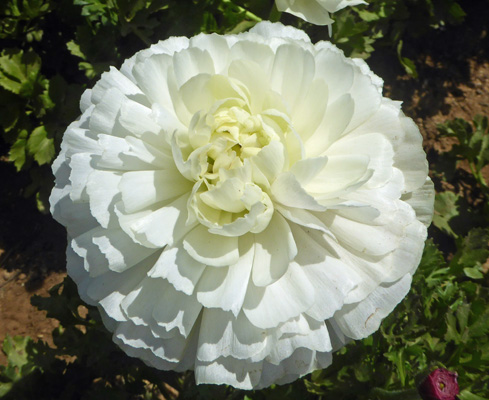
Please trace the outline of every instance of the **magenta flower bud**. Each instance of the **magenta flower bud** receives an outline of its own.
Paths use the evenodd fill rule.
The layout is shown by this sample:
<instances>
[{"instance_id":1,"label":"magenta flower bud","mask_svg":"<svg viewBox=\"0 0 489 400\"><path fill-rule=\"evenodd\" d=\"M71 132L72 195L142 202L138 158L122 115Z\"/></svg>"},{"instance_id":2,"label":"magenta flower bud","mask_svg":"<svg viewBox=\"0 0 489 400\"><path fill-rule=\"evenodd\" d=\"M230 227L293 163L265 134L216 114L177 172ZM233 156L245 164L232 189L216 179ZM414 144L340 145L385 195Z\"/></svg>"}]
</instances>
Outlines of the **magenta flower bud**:
<instances>
[{"instance_id":1,"label":"magenta flower bud","mask_svg":"<svg viewBox=\"0 0 489 400\"><path fill-rule=\"evenodd\" d=\"M419 393L423 400L455 400L459 392L459 386L457 380L457 373L441 368L439 368L430 373L418 387Z\"/></svg>"}]
</instances>

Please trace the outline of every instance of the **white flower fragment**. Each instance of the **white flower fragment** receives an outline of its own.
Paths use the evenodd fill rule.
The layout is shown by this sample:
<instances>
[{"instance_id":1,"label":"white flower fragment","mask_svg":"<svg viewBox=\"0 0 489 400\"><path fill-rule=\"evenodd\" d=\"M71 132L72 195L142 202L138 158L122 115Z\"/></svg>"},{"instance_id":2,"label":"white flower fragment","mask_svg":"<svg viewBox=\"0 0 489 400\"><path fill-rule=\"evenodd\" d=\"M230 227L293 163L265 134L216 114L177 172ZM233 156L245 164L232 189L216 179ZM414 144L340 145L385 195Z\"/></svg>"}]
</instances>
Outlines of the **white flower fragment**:
<instances>
[{"instance_id":1,"label":"white flower fragment","mask_svg":"<svg viewBox=\"0 0 489 400\"><path fill-rule=\"evenodd\" d=\"M99 82L81 97L82 117L68 127L53 169L57 180L50 199L52 214L68 230L67 268L85 302L98 307L113 338L125 352L159 369L183 371L193 368L198 383L226 384L250 390L285 383L332 363L332 352L349 341L370 335L408 292L413 274L419 263L433 209L433 191L418 129L400 110L400 103L381 97L382 82L363 61L349 59L327 41L313 45L303 31L264 21L245 34L224 36L203 34L190 38L170 38L134 55L120 67L103 74Z\"/></svg>"},{"instance_id":2,"label":"white flower fragment","mask_svg":"<svg viewBox=\"0 0 489 400\"><path fill-rule=\"evenodd\" d=\"M363 4L368 4L363 0L276 0L277 9L282 12L287 12L308 22L315 25L330 25L334 22L329 15L349 6L353 6Z\"/></svg>"}]
</instances>

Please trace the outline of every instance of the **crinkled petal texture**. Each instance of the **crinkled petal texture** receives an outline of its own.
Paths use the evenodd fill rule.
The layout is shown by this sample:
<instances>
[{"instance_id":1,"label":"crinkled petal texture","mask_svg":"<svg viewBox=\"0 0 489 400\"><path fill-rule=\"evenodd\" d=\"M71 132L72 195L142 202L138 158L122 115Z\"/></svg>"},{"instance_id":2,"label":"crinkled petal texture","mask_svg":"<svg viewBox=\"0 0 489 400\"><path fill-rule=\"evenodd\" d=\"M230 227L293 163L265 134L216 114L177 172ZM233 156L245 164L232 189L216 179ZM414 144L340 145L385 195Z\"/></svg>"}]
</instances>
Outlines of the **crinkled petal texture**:
<instances>
[{"instance_id":1,"label":"crinkled petal texture","mask_svg":"<svg viewBox=\"0 0 489 400\"><path fill-rule=\"evenodd\" d=\"M372 73L363 61L348 59L334 46L324 41L313 45L303 32L280 24L262 23L246 34L224 36L203 34L192 38L169 38L127 60L120 70L110 69L81 99L82 117L67 128L54 169L56 184L51 196L52 214L69 231L68 270L85 302L98 307L115 340L125 352L159 369L194 370L197 383L227 384L246 389L266 387L274 383L286 383L331 363L332 352L349 341L370 335L408 292L413 274L419 263L433 209L433 192L419 130L400 110L400 104L382 97L382 81Z\"/></svg>"},{"instance_id":2,"label":"crinkled petal texture","mask_svg":"<svg viewBox=\"0 0 489 400\"><path fill-rule=\"evenodd\" d=\"M331 25L334 21L331 19L330 14L338 11L346 7L362 4L368 4L363 0L276 0L276 5L278 10L292 14L312 24L319 25Z\"/></svg>"}]
</instances>

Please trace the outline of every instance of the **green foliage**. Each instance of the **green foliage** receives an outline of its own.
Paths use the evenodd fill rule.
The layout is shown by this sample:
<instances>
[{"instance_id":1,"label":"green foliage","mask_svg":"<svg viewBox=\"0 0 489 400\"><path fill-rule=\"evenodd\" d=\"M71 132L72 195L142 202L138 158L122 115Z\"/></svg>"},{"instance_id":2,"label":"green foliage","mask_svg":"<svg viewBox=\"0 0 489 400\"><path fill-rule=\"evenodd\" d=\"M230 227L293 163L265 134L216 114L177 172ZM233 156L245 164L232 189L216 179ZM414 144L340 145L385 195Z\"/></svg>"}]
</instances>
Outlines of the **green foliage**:
<instances>
[{"instance_id":1,"label":"green foliage","mask_svg":"<svg viewBox=\"0 0 489 400\"><path fill-rule=\"evenodd\" d=\"M435 212L433 223L437 228L456 239L460 237L460 234L465 235L474 227L487 225L489 221L489 188L483 174L483 170L489 163L489 137L488 120L487 116L475 115L472 124L460 118L452 120L438 126L441 137L451 137L456 139L457 143L453 145L450 151L440 154L437 160L431 165L435 182L447 182L454 186L454 190L438 192L435 201Z\"/></svg>"},{"instance_id":2,"label":"green foliage","mask_svg":"<svg viewBox=\"0 0 489 400\"><path fill-rule=\"evenodd\" d=\"M396 51L399 61L409 75L417 77L416 66L412 60L402 55L403 38L419 37L450 24L457 24L463 22L465 13L457 0L368 0L368 4L355 7L348 7L334 14L333 35L333 41L349 55L355 57L367 58L378 47L390 47Z\"/></svg>"},{"instance_id":3,"label":"green foliage","mask_svg":"<svg viewBox=\"0 0 489 400\"><path fill-rule=\"evenodd\" d=\"M458 161L467 162L473 176L484 191L489 195L489 188L482 174L482 169L489 164L489 143L488 116L476 115L473 120L473 125L463 119L459 118L449 121L444 124L438 125L438 129L442 136L453 137L458 138L458 144L454 146L453 151Z\"/></svg>"},{"instance_id":4,"label":"green foliage","mask_svg":"<svg viewBox=\"0 0 489 400\"><path fill-rule=\"evenodd\" d=\"M454 232L449 223L453 218L459 215L458 207L457 203L459 200L459 196L453 192L449 191L441 192L435 195L435 210L433 218L433 223L436 227L440 229L446 233L454 237L458 235Z\"/></svg>"},{"instance_id":5,"label":"green foliage","mask_svg":"<svg viewBox=\"0 0 489 400\"><path fill-rule=\"evenodd\" d=\"M489 367L489 339L486 334L489 329L489 288L468 277L461 265L470 265L474 262L484 262L487 258L487 235L485 244L486 250L480 253L472 252L471 260L460 264L460 258L466 255L466 246L478 247L480 241L472 236L462 242L457 255L451 263L447 263L442 254L431 240L427 242L420 266L414 277L412 289L409 295L383 323L380 331L361 342L357 342L342 350L331 367L313 375L307 386L316 393L331 398L357 399L418 398L413 391L419 379L419 375L436 367L444 367L458 372L460 387L477 394L489 394L489 379L484 373Z\"/></svg>"},{"instance_id":6,"label":"green foliage","mask_svg":"<svg viewBox=\"0 0 489 400\"><path fill-rule=\"evenodd\" d=\"M32 362L33 354L27 351L27 346L32 343L31 339L28 337L16 336L14 337L7 335L4 341L2 349L8 358L8 363L6 367L0 365L0 397L2 397L11 391L13 386L31 373L37 368L36 364Z\"/></svg>"}]
</instances>

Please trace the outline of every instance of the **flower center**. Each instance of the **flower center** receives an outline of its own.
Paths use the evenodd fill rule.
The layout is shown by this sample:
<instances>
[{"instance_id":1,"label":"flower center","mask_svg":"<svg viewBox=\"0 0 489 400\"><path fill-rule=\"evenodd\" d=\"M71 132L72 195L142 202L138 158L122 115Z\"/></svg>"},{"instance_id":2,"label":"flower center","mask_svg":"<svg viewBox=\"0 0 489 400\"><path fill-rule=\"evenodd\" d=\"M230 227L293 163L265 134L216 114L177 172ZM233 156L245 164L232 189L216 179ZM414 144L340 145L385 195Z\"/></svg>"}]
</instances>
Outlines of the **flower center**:
<instances>
[{"instance_id":1,"label":"flower center","mask_svg":"<svg viewBox=\"0 0 489 400\"><path fill-rule=\"evenodd\" d=\"M193 194L189 202L189 214L194 216L200 223L208 227L210 232L230 236L237 236L249 232L258 233L267 227L273 213L273 205L265 187L254 182L253 159L260 151L272 141L280 139L273 129L265 123L261 114L252 114L244 99L234 98L217 101L206 114L199 112L195 114L190 124L188 134L188 146L183 146L182 155L189 167L190 179L195 181Z\"/></svg>"},{"instance_id":2,"label":"flower center","mask_svg":"<svg viewBox=\"0 0 489 400\"><path fill-rule=\"evenodd\" d=\"M244 109L237 107L232 107L228 109L222 109L212 115L206 115L206 125L210 128L211 132L210 141L211 145L207 152L207 168L201 177L214 185L220 177L218 172L222 169L230 170L243 167L244 160L259 153L262 148L271 142L271 138L265 131L259 117L251 115Z\"/></svg>"}]
</instances>

